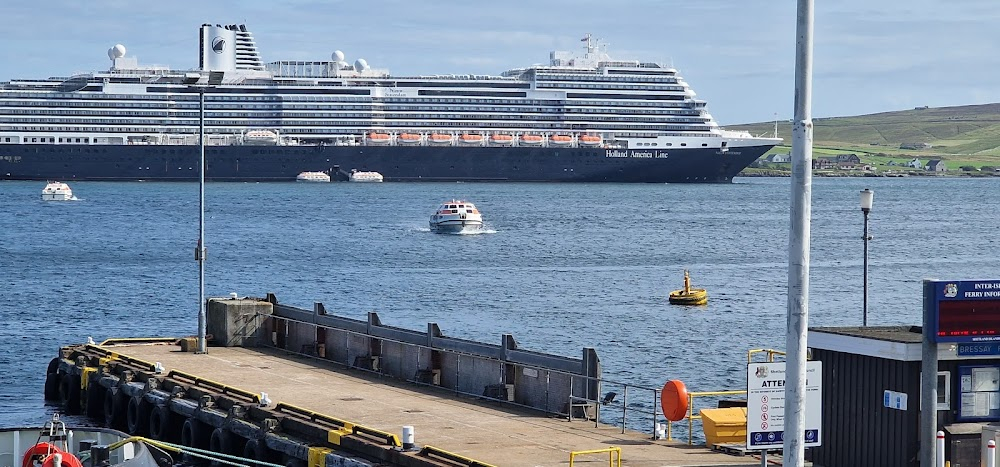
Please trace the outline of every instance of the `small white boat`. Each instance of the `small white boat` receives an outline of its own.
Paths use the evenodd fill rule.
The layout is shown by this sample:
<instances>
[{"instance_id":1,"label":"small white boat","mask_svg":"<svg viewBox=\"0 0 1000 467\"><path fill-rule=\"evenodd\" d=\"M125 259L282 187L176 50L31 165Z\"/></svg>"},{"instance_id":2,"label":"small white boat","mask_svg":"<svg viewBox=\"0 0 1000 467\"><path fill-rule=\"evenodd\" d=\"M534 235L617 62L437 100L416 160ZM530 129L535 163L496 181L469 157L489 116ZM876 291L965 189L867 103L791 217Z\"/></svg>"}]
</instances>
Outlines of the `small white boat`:
<instances>
[{"instance_id":1,"label":"small white boat","mask_svg":"<svg viewBox=\"0 0 1000 467\"><path fill-rule=\"evenodd\" d=\"M451 200L441 204L436 211L431 217L429 223L431 231L442 233L460 233L464 232L477 231L482 229L483 223L481 214L474 204L466 201L458 200Z\"/></svg>"},{"instance_id":2,"label":"small white boat","mask_svg":"<svg viewBox=\"0 0 1000 467\"><path fill-rule=\"evenodd\" d=\"M331 176L323 172L313 172L307 171L301 173L296 176L296 181L301 182L331 182Z\"/></svg>"},{"instance_id":3,"label":"small white boat","mask_svg":"<svg viewBox=\"0 0 1000 467\"><path fill-rule=\"evenodd\" d=\"M45 466L60 465L64 467L74 467L86 465L106 465L110 467L158 467L157 457L153 455L145 443L137 439L125 440L131 438L128 434L110 429L91 427L75 427L69 430L57 415L53 415L53 420L45 423L43 427L0 428L0 466ZM94 452L106 457L102 459L93 459ZM94 446L101 446L105 449L92 450Z\"/></svg>"},{"instance_id":4,"label":"small white boat","mask_svg":"<svg viewBox=\"0 0 1000 467\"><path fill-rule=\"evenodd\" d=\"M72 189L65 183L61 182L50 182L44 188L41 195L41 199L45 201L59 201L74 200L78 199L73 195Z\"/></svg>"},{"instance_id":5,"label":"small white boat","mask_svg":"<svg viewBox=\"0 0 1000 467\"><path fill-rule=\"evenodd\" d=\"M380 173L372 171L359 171L353 170L349 177L349 181L354 182L383 182L384 177Z\"/></svg>"}]
</instances>

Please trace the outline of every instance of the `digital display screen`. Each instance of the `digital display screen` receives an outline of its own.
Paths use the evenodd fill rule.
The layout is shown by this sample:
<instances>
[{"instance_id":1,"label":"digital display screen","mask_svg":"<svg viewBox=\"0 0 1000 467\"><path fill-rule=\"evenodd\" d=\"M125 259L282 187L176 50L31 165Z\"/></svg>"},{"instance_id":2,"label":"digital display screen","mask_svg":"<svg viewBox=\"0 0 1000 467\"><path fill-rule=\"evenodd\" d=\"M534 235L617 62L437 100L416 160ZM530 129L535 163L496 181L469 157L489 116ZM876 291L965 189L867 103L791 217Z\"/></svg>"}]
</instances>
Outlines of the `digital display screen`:
<instances>
[{"instance_id":1,"label":"digital display screen","mask_svg":"<svg viewBox=\"0 0 1000 467\"><path fill-rule=\"evenodd\" d=\"M938 303L938 316L937 337L967 337L974 341L976 337L987 337L983 340L997 340L1000 336L1000 300L943 300Z\"/></svg>"}]
</instances>

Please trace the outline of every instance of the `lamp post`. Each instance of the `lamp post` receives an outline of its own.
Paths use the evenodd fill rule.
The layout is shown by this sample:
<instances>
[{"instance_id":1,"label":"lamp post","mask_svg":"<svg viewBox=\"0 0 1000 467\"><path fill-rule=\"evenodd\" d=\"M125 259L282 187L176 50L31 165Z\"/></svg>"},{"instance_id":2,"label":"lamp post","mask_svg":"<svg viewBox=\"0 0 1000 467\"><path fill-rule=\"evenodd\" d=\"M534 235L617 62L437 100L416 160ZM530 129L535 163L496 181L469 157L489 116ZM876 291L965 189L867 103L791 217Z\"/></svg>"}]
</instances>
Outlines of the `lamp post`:
<instances>
[{"instance_id":1,"label":"lamp post","mask_svg":"<svg viewBox=\"0 0 1000 467\"><path fill-rule=\"evenodd\" d=\"M200 151L199 174L199 237L195 255L199 265L199 299L198 332L197 353L207 353L206 333L205 284L205 266L206 254L204 233L205 227L205 145L205 87L198 87L199 95L199 145Z\"/></svg>"},{"instance_id":2,"label":"lamp post","mask_svg":"<svg viewBox=\"0 0 1000 467\"><path fill-rule=\"evenodd\" d=\"M863 236L864 248L863 271L863 326L867 327L868 301L868 274L869 252L868 242L873 238L869 233L869 215L873 205L874 191L867 188L860 192L860 201L861 207L864 217L864 231Z\"/></svg>"}]
</instances>

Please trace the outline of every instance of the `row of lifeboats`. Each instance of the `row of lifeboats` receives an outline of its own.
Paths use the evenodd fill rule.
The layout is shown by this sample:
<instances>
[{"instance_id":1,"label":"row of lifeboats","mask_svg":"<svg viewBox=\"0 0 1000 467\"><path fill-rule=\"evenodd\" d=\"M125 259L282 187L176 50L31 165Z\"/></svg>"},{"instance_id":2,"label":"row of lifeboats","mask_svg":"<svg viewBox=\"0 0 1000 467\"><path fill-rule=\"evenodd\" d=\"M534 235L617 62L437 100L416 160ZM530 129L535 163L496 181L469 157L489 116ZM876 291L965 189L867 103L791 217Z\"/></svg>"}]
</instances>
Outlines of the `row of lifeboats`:
<instances>
[{"instance_id":1,"label":"row of lifeboats","mask_svg":"<svg viewBox=\"0 0 1000 467\"><path fill-rule=\"evenodd\" d=\"M600 146L603 141L600 136L592 135L581 135L577 136L557 134L552 136L530 134L520 135L515 135L499 133L486 136L479 134L468 134L432 133L428 134L412 133L401 133L397 135L373 132L366 136L367 143L371 145L390 145L394 143L400 145L457 145L480 146L486 144L493 146L512 146L516 144L520 146L543 146L547 144L551 146Z\"/></svg>"}]
</instances>

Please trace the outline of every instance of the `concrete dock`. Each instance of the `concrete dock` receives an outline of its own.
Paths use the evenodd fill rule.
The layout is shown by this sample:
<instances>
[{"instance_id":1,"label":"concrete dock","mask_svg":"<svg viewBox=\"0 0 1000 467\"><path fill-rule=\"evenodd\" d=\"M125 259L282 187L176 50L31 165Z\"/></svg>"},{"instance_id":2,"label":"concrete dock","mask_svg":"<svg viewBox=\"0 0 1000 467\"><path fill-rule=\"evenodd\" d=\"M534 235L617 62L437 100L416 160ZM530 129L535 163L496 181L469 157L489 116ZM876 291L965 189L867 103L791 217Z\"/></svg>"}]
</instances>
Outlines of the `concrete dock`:
<instances>
[{"instance_id":1,"label":"concrete dock","mask_svg":"<svg viewBox=\"0 0 1000 467\"><path fill-rule=\"evenodd\" d=\"M571 422L565 417L551 416L505 404L457 394L444 388L416 385L337 365L321 359L306 357L271 348L211 347L206 355L183 352L179 346L167 343L126 344L106 348L118 354L147 362L160 362L167 372L177 370L255 393L266 392L274 402L281 402L392 433L400 433L403 426L413 426L416 445L431 445L484 463L502 466L568 466L571 452L620 447L622 465L631 467L662 466L757 466L761 460L750 456L742 457L714 452L703 446L690 447L679 441L652 440L648 434L628 431L622 435L620 427L604 425L595 428L593 421L578 420ZM609 456L605 453L577 457L575 463L603 466Z\"/></svg>"}]
</instances>

